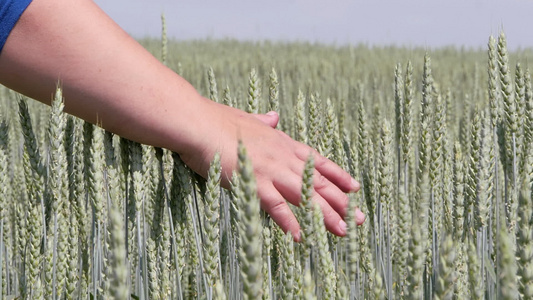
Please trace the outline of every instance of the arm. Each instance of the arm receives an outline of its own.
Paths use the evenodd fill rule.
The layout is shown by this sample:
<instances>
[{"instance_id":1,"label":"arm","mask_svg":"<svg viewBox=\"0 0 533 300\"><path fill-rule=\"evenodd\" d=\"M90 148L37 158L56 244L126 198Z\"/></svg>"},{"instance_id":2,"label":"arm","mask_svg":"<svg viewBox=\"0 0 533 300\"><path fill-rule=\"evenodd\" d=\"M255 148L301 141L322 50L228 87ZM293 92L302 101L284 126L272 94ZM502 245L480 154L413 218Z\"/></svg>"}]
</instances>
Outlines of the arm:
<instances>
[{"instance_id":1,"label":"arm","mask_svg":"<svg viewBox=\"0 0 533 300\"><path fill-rule=\"evenodd\" d=\"M215 152L220 152L223 172L223 185L227 188L232 170L236 167L238 138L243 141L253 162L262 206L284 231L290 231L297 237L299 226L284 198L295 205L299 201L302 171L308 154L313 151L316 163L314 200L321 204L325 217L326 227L335 234L344 235L342 216L346 213L347 199L345 192L358 190L359 186L345 171L307 146L293 140L285 134L272 128L257 118L242 111L215 103L199 95L189 83L162 64L114 23L99 7L89 0L34 0L28 7L13 29L0 55L0 83L39 101L49 103L58 79L62 84L66 111L129 139L176 151L190 168L204 176ZM358 212L359 223L364 220L362 213Z\"/></svg>"}]
</instances>

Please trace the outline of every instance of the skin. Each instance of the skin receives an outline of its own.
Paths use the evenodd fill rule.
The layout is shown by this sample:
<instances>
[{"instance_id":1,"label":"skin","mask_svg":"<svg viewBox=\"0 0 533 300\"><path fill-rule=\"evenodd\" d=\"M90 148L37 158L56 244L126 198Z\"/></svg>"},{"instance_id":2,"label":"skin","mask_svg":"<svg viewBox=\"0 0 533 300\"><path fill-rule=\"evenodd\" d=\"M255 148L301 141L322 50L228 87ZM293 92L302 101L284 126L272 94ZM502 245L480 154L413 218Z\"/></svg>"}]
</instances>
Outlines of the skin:
<instances>
[{"instance_id":1,"label":"skin","mask_svg":"<svg viewBox=\"0 0 533 300\"><path fill-rule=\"evenodd\" d=\"M228 187L232 172L237 168L237 140L242 140L252 161L262 207L285 232L290 231L298 241L300 228L287 203L299 205L301 182L305 161L310 154L314 155L315 163L313 201L318 202L323 211L326 228L334 234L341 236L346 234L346 223L342 220L347 215L355 218L360 225L364 220L364 215L359 211L347 213L348 192L358 192L359 184L349 174L308 146L295 141L275 128L279 118L275 111L264 115L253 115L214 102L201 96L187 81L162 64L117 25L91 0L34 0L25 11L12 31L0 55L0 83L30 97L49 104L58 82L63 90L66 111L124 137L139 142L176 151L191 169L205 177L211 160L216 152L220 152L223 175L222 186Z\"/></svg>"}]
</instances>

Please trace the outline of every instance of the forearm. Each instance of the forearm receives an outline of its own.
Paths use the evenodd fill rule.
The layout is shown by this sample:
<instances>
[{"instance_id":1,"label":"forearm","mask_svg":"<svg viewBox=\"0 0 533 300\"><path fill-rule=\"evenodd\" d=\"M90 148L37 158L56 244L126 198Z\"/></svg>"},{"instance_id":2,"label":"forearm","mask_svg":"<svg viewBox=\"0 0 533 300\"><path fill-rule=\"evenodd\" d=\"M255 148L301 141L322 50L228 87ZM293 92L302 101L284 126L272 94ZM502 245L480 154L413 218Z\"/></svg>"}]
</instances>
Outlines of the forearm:
<instances>
[{"instance_id":1,"label":"forearm","mask_svg":"<svg viewBox=\"0 0 533 300\"><path fill-rule=\"evenodd\" d=\"M160 63L148 52L105 15L91 0L34 0L24 13L10 35L0 56L0 83L32 98L48 103L58 82L62 84L66 111L130 139L179 151L191 141L188 130L175 130L192 123L194 117L203 106L205 101L190 84Z\"/></svg>"}]
</instances>

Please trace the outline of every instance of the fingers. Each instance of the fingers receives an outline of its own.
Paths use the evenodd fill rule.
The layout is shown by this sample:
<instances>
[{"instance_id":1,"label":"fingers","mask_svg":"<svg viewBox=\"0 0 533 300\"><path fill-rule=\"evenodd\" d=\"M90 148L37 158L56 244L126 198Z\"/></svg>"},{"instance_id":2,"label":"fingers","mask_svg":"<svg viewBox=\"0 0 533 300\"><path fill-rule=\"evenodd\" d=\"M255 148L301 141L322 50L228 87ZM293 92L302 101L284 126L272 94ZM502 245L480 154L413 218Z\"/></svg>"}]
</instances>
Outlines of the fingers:
<instances>
[{"instance_id":1,"label":"fingers","mask_svg":"<svg viewBox=\"0 0 533 300\"><path fill-rule=\"evenodd\" d=\"M317 172L315 172L314 183L313 202L318 204L321 209L324 216L324 223L327 229L334 234L340 236L344 236L346 233L346 224L341 216L345 214L348 198L343 192L333 185ZM301 179L301 175L292 174L274 181L274 186L284 198L293 204L298 205L300 200L301 190L294 187L302 187Z\"/></svg>"},{"instance_id":2,"label":"fingers","mask_svg":"<svg viewBox=\"0 0 533 300\"><path fill-rule=\"evenodd\" d=\"M300 227L296 218L292 212L287 201L294 205L299 205L301 194L302 178L300 172L292 171L285 172L284 176L276 176L271 182L265 179L258 181L259 193L262 209L265 210L284 232L291 232L295 241L300 241ZM346 212L348 205L348 196L340 189L319 172L315 169L313 177L313 192L312 201L318 204L324 217L323 221L327 230L338 236L345 236L347 227L343 217L349 215L356 220L356 223L360 225L365 221L365 215L358 209L350 213Z\"/></svg>"},{"instance_id":3,"label":"fingers","mask_svg":"<svg viewBox=\"0 0 533 300\"><path fill-rule=\"evenodd\" d=\"M262 186L263 188L259 189L258 193L261 199L261 208L269 214L270 216L284 232L291 232L295 241L300 241L300 227L298 222L284 198L271 183L263 182L257 186Z\"/></svg>"},{"instance_id":4,"label":"fingers","mask_svg":"<svg viewBox=\"0 0 533 300\"><path fill-rule=\"evenodd\" d=\"M272 128L276 128L277 125L279 120L279 116L276 112L272 111L271 111L266 114L252 114L253 116L265 124L271 127Z\"/></svg>"},{"instance_id":5,"label":"fingers","mask_svg":"<svg viewBox=\"0 0 533 300\"><path fill-rule=\"evenodd\" d=\"M313 202L318 204L324 217L323 221L327 230L338 236L346 235L346 224L343 219L348 213L360 225L364 220L364 215L359 210L347 213L348 199L346 193L359 190L359 183L352 179L349 174L333 162L323 157L316 151L305 145L295 141L279 130L271 139L263 139L267 141L275 141L276 147L251 147L251 156L254 163L254 172L256 176L259 195L262 209L267 212L284 232L291 232L295 240L299 241L300 227L296 218L290 208L288 202L294 205L299 205L301 193L303 168L310 152L314 155L315 167L313 174ZM275 112L253 115L256 119L272 128L276 126L279 118ZM248 144L253 146L263 145L262 140L257 144Z\"/></svg>"}]
</instances>

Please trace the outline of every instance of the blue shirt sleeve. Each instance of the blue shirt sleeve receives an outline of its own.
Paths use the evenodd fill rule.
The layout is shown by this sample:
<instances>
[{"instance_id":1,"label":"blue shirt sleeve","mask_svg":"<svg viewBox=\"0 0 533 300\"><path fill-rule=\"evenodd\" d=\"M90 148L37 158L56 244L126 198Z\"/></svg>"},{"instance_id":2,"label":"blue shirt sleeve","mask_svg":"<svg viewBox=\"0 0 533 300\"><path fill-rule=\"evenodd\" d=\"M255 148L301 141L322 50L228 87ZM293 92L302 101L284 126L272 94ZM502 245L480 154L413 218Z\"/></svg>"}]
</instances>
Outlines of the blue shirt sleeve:
<instances>
[{"instance_id":1,"label":"blue shirt sleeve","mask_svg":"<svg viewBox=\"0 0 533 300\"><path fill-rule=\"evenodd\" d=\"M0 52L1 52L9 34L24 11L28 6L32 0L0 0Z\"/></svg>"}]
</instances>

